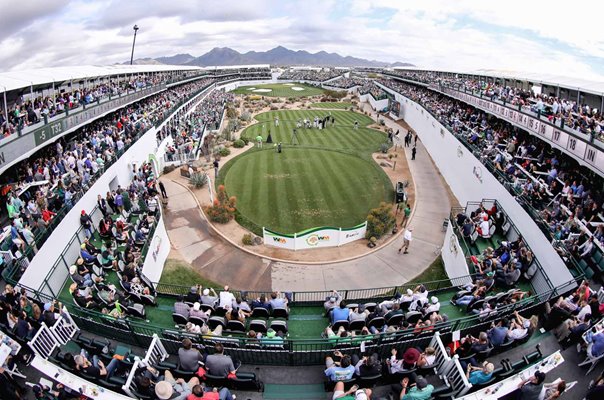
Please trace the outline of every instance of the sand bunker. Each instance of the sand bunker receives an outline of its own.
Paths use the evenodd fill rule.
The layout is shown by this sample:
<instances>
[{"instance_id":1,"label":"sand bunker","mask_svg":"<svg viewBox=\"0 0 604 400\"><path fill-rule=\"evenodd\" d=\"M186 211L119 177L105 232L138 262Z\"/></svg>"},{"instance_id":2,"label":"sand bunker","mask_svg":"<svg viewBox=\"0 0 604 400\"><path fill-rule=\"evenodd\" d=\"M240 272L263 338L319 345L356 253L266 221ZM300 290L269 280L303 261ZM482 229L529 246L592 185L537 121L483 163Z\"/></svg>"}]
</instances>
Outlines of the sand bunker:
<instances>
[{"instance_id":1,"label":"sand bunker","mask_svg":"<svg viewBox=\"0 0 604 400\"><path fill-rule=\"evenodd\" d=\"M258 92L263 93L272 92L272 89L254 89L253 92Z\"/></svg>"},{"instance_id":2,"label":"sand bunker","mask_svg":"<svg viewBox=\"0 0 604 400\"><path fill-rule=\"evenodd\" d=\"M283 85L288 86L294 86L294 84L292 83L286 83Z\"/></svg>"},{"instance_id":3,"label":"sand bunker","mask_svg":"<svg viewBox=\"0 0 604 400\"><path fill-rule=\"evenodd\" d=\"M257 89L255 87L251 87L251 88L246 89L249 91L251 91Z\"/></svg>"},{"instance_id":4,"label":"sand bunker","mask_svg":"<svg viewBox=\"0 0 604 400\"><path fill-rule=\"evenodd\" d=\"M292 86L294 87L291 87L292 90L297 91L301 91L306 90L302 87Z\"/></svg>"}]
</instances>

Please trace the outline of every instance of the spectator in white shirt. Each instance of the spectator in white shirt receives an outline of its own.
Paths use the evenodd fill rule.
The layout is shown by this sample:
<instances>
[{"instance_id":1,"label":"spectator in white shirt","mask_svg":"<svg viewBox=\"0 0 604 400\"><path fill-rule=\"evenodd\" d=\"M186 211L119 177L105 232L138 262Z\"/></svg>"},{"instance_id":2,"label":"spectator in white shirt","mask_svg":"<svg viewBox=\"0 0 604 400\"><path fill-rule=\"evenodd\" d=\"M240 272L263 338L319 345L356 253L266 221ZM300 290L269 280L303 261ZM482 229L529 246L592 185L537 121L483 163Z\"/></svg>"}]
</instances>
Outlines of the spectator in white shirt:
<instances>
[{"instance_id":1,"label":"spectator in white shirt","mask_svg":"<svg viewBox=\"0 0 604 400\"><path fill-rule=\"evenodd\" d=\"M228 285L224 287L224 290L219 293L219 306L224 308L227 306L232 307L234 302L236 301L235 296L229 291L229 287Z\"/></svg>"}]
</instances>

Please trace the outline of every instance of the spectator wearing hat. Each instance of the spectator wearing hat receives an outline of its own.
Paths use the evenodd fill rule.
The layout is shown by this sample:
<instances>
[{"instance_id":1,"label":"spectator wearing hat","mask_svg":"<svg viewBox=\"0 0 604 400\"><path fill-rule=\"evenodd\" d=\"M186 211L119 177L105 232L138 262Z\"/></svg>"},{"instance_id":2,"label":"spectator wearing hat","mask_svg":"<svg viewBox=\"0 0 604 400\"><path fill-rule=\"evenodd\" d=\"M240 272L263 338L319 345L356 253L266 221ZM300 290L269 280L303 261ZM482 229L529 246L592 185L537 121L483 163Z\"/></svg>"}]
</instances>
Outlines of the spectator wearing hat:
<instances>
[{"instance_id":1,"label":"spectator wearing hat","mask_svg":"<svg viewBox=\"0 0 604 400\"><path fill-rule=\"evenodd\" d=\"M196 317L201 319L205 321L207 321L209 317L211 314L211 310L203 311L202 311L200 306L201 306L199 302L195 302L189 312L189 317Z\"/></svg>"},{"instance_id":2,"label":"spectator wearing hat","mask_svg":"<svg viewBox=\"0 0 604 400\"><path fill-rule=\"evenodd\" d=\"M190 303L195 303L199 301L200 297L197 291L201 288L198 286L191 286L189 293L184 297L184 301Z\"/></svg>"},{"instance_id":3,"label":"spectator wearing hat","mask_svg":"<svg viewBox=\"0 0 604 400\"><path fill-rule=\"evenodd\" d=\"M155 388L155 394L159 400L185 400L192 392L192 387L199 385L199 381L197 377L192 377L187 383L183 378L175 379L168 369L164 374L164 380L156 383Z\"/></svg>"},{"instance_id":4,"label":"spectator wearing hat","mask_svg":"<svg viewBox=\"0 0 604 400\"><path fill-rule=\"evenodd\" d=\"M425 378L421 376L417 376L415 380L415 384L412 384L409 388L409 378L405 377L401 382L402 389L398 399L402 400L427 400L431 398L432 393L434 390L434 385L428 384Z\"/></svg>"},{"instance_id":5,"label":"spectator wearing hat","mask_svg":"<svg viewBox=\"0 0 604 400\"><path fill-rule=\"evenodd\" d=\"M342 296L335 290L332 290L332 293L327 297L325 302L324 303L324 307L327 314L331 309L332 309L338 306L341 300L342 300Z\"/></svg>"},{"instance_id":6,"label":"spectator wearing hat","mask_svg":"<svg viewBox=\"0 0 604 400\"><path fill-rule=\"evenodd\" d=\"M218 296L213 288L205 288L207 289L203 289L202 295L200 298L200 303L206 305L212 306L213 307L215 306L218 299ZM211 291L212 295L209 295Z\"/></svg>"},{"instance_id":7,"label":"spectator wearing hat","mask_svg":"<svg viewBox=\"0 0 604 400\"><path fill-rule=\"evenodd\" d=\"M435 312L439 313L440 308L440 304L438 299L436 296L432 296L430 300L430 305L427 306L424 311L424 315L429 315Z\"/></svg>"},{"instance_id":8,"label":"spectator wearing hat","mask_svg":"<svg viewBox=\"0 0 604 400\"><path fill-rule=\"evenodd\" d=\"M180 369L186 371L193 372L198 370L200 360L202 363L204 359L202 354L196 349L192 348L192 341L187 338L182 341L182 347L178 351Z\"/></svg>"},{"instance_id":9,"label":"spectator wearing hat","mask_svg":"<svg viewBox=\"0 0 604 400\"><path fill-rule=\"evenodd\" d=\"M85 232L86 237L89 238L92 236L92 229L93 223L91 217L87 214L85 210L82 210L81 213L80 219L80 223L83 228Z\"/></svg>"},{"instance_id":10,"label":"spectator wearing hat","mask_svg":"<svg viewBox=\"0 0 604 400\"><path fill-rule=\"evenodd\" d=\"M84 276L80 275L78 272L77 266L76 265L72 265L69 267L69 271L71 279L79 286L85 286L89 287L93 285L93 281L90 274L89 273Z\"/></svg>"},{"instance_id":11,"label":"spectator wearing hat","mask_svg":"<svg viewBox=\"0 0 604 400\"><path fill-rule=\"evenodd\" d=\"M360 389L358 385L354 385L347 391L345 391L344 382L337 382L334 388L334 392L332 396L332 400L341 399L370 400L372 392L372 389Z\"/></svg>"},{"instance_id":12,"label":"spectator wearing hat","mask_svg":"<svg viewBox=\"0 0 604 400\"><path fill-rule=\"evenodd\" d=\"M83 258L86 263L98 263L98 261L96 257L89 253L86 247L86 243L82 243L80 247L81 247L80 252L80 257Z\"/></svg>"},{"instance_id":13,"label":"spectator wearing hat","mask_svg":"<svg viewBox=\"0 0 604 400\"><path fill-rule=\"evenodd\" d=\"M466 376L468 380L471 384L476 385L484 383L490 380L492 376L494 369L494 365L491 363L485 361L482 367L473 366L472 364L468 364L466 372Z\"/></svg>"},{"instance_id":14,"label":"spectator wearing hat","mask_svg":"<svg viewBox=\"0 0 604 400\"><path fill-rule=\"evenodd\" d=\"M276 332L273 328L269 328L267 332L265 337L261 338L260 342L264 345L274 346L278 346L283 345L284 342L283 337L283 332Z\"/></svg>"}]
</instances>

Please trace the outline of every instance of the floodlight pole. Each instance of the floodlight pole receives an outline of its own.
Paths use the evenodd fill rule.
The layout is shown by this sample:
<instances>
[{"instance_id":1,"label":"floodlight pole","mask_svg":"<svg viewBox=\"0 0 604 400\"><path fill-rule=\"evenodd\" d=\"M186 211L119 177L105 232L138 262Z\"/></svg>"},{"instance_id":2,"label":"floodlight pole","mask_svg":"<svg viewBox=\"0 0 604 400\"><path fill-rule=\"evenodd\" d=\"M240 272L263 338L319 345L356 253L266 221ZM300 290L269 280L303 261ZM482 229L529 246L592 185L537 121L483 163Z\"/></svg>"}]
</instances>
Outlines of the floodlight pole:
<instances>
[{"instance_id":1,"label":"floodlight pole","mask_svg":"<svg viewBox=\"0 0 604 400\"><path fill-rule=\"evenodd\" d=\"M139 27L136 25L135 24L133 28L134 32L134 36L132 48L130 64L131 66L133 63L133 57L135 44L137 31L139 30Z\"/></svg>"}]
</instances>

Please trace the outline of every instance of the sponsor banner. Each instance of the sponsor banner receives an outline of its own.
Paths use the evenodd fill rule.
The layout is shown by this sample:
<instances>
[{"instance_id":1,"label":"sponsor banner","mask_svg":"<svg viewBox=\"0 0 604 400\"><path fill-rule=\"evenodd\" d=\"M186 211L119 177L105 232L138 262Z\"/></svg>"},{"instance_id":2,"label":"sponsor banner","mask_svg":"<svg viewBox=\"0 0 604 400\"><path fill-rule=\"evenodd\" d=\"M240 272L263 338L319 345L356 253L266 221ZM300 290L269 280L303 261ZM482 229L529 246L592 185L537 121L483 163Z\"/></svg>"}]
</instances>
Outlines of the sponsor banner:
<instances>
[{"instance_id":1,"label":"sponsor banner","mask_svg":"<svg viewBox=\"0 0 604 400\"><path fill-rule=\"evenodd\" d=\"M296 250L303 249L308 249L326 247L332 247L339 246L340 232L339 228L331 228L327 227L323 228L313 229L304 233L297 234L295 240L296 246Z\"/></svg>"},{"instance_id":2,"label":"sponsor banner","mask_svg":"<svg viewBox=\"0 0 604 400\"><path fill-rule=\"evenodd\" d=\"M295 250L295 236L285 235L270 231L270 230L263 228L263 238L264 244L272 246L291 250Z\"/></svg>"},{"instance_id":3,"label":"sponsor banner","mask_svg":"<svg viewBox=\"0 0 604 400\"><path fill-rule=\"evenodd\" d=\"M314 228L298 233L291 235L287 235L274 232L264 228L263 233L264 244L285 249L294 250L341 246L356 240L365 238L367 226L367 221L361 224L351 228L344 228L324 227Z\"/></svg>"},{"instance_id":4,"label":"sponsor banner","mask_svg":"<svg viewBox=\"0 0 604 400\"><path fill-rule=\"evenodd\" d=\"M340 241L339 245L343 245L351 242L357 240L365 238L366 231L367 227L367 222L364 223L352 228L348 229L341 229L340 234Z\"/></svg>"}]
</instances>

